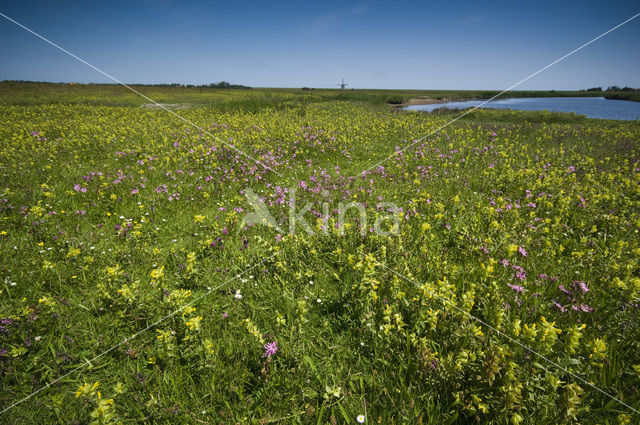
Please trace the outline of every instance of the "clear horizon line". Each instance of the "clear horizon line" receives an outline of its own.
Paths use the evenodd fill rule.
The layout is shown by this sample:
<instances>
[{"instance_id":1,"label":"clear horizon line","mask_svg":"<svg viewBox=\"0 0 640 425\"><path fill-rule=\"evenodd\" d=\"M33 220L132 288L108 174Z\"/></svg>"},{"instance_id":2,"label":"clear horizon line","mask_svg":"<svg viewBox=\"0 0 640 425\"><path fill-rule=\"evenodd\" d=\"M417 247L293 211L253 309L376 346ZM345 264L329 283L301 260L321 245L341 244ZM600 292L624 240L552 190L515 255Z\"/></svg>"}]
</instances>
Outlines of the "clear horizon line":
<instances>
[{"instance_id":1,"label":"clear horizon line","mask_svg":"<svg viewBox=\"0 0 640 425\"><path fill-rule=\"evenodd\" d=\"M460 91L501 91L501 89L485 88L467 88L463 89L441 88L390 88L368 87L349 88L344 90L336 87L310 86L252 86L241 83L229 82L224 80L207 83L190 83L168 82L157 82L151 83L137 82L125 83L131 86L164 86L186 88L210 88L205 86L208 84L216 84L225 81L233 85L242 85L249 88L264 89L300 89L304 88L315 89L343 91L364 90L383 90L406 91L447 91L451 92ZM85 85L122 86L117 83L103 82L50 81L5 79L0 81L0 83L14 83L25 84L29 83L42 84ZM510 90L511 93L536 91L545 92L587 91L587 88L573 89L568 89L564 88L558 89L552 89L537 88L533 89ZM607 85L595 85L589 88L595 88L602 87L604 92ZM633 87L624 85L623 87L630 87L640 91L640 87ZM616 84L612 84L610 86L620 86ZM230 90L226 88L222 90Z\"/></svg>"}]
</instances>

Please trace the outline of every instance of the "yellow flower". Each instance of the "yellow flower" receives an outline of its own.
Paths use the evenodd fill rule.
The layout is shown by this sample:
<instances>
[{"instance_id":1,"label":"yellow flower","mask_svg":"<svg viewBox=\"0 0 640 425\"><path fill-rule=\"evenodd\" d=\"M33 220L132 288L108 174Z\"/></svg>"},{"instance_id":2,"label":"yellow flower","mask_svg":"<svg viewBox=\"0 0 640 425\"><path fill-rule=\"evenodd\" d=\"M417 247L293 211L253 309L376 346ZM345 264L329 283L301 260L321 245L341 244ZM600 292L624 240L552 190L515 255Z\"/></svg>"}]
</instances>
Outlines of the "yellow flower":
<instances>
[{"instance_id":1,"label":"yellow flower","mask_svg":"<svg viewBox=\"0 0 640 425\"><path fill-rule=\"evenodd\" d=\"M153 280L157 280L161 279L164 275L164 266L160 266L162 267L154 269L150 272L150 275Z\"/></svg>"},{"instance_id":2,"label":"yellow flower","mask_svg":"<svg viewBox=\"0 0 640 425\"><path fill-rule=\"evenodd\" d=\"M186 326L192 331L199 331L200 329L200 324L202 320L202 316L197 316L192 318L186 322Z\"/></svg>"}]
</instances>

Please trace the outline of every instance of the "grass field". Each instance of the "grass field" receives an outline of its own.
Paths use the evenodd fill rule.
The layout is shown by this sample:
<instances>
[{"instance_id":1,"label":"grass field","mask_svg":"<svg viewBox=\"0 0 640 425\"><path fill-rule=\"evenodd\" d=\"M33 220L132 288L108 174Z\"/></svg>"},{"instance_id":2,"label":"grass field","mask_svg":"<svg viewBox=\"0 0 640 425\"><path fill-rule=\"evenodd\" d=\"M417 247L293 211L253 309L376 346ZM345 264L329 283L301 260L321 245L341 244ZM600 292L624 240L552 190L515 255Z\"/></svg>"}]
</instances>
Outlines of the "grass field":
<instances>
[{"instance_id":1,"label":"grass field","mask_svg":"<svg viewBox=\"0 0 640 425\"><path fill-rule=\"evenodd\" d=\"M570 114L479 109L423 140L455 114L393 111L387 103L436 94L423 92L306 90L226 90L145 87L140 90L158 102L189 105L176 112L208 133L161 110L140 107L148 101L116 86L0 85L0 279L0 423L255 423L380 423L465 424L638 423L640 404L640 125L636 122L593 120ZM254 208L246 194L257 193L282 231L244 219ZM289 201L295 198L295 218L309 202L304 218L314 234L299 224L291 233Z\"/></svg>"},{"instance_id":2,"label":"grass field","mask_svg":"<svg viewBox=\"0 0 640 425\"><path fill-rule=\"evenodd\" d=\"M370 105L399 104L415 98L442 99L464 99L469 98L488 99L498 95L501 91L479 90L394 90L364 89L352 90L314 89L310 90L282 88L216 89L200 87L186 87L131 85L134 89L157 102L175 104L183 104L214 107L218 110L233 111L231 110L256 111L268 107L283 108L304 104L332 101L362 102ZM0 85L0 105L82 104L116 106L140 106L150 102L123 86L110 84L93 84L89 85L75 84L18 82L2 81ZM516 90L501 94L498 98L521 97L605 97L614 99L639 101L638 94L633 92L553 91L520 91Z\"/></svg>"}]
</instances>

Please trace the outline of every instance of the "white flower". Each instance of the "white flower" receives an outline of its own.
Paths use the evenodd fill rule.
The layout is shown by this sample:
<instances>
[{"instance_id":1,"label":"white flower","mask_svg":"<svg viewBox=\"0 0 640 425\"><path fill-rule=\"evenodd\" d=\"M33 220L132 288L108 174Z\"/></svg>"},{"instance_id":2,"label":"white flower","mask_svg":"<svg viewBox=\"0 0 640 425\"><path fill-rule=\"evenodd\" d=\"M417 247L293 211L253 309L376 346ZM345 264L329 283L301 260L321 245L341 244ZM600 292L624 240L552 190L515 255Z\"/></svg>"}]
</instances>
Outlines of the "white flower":
<instances>
[{"instance_id":1,"label":"white flower","mask_svg":"<svg viewBox=\"0 0 640 425\"><path fill-rule=\"evenodd\" d=\"M311 285L315 284L314 283L313 280L310 280L309 283Z\"/></svg>"},{"instance_id":2,"label":"white flower","mask_svg":"<svg viewBox=\"0 0 640 425\"><path fill-rule=\"evenodd\" d=\"M321 300L321 299L318 298L317 301L319 303L323 302Z\"/></svg>"},{"instance_id":3,"label":"white flower","mask_svg":"<svg viewBox=\"0 0 640 425\"><path fill-rule=\"evenodd\" d=\"M365 421L365 416L363 415L358 415L357 418L356 417L358 423L364 423Z\"/></svg>"},{"instance_id":4,"label":"white flower","mask_svg":"<svg viewBox=\"0 0 640 425\"><path fill-rule=\"evenodd\" d=\"M234 297L235 298L239 300L240 299L242 299L242 295L239 289L237 289L235 294Z\"/></svg>"},{"instance_id":5,"label":"white flower","mask_svg":"<svg viewBox=\"0 0 640 425\"><path fill-rule=\"evenodd\" d=\"M33 339L35 339L35 341L40 341L42 337L41 336L37 336Z\"/></svg>"}]
</instances>

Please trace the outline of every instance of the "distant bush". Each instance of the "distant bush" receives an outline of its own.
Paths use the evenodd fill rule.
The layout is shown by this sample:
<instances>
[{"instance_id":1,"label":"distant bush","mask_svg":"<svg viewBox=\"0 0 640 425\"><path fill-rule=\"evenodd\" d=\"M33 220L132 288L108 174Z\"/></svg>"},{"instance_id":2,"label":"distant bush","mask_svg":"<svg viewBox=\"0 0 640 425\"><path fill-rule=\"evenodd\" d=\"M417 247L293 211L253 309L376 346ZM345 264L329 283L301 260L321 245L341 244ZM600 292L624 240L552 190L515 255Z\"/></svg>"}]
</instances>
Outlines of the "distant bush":
<instances>
[{"instance_id":1,"label":"distant bush","mask_svg":"<svg viewBox=\"0 0 640 425\"><path fill-rule=\"evenodd\" d=\"M625 92L619 91L621 92L607 94L605 97L607 99L624 100L640 102L640 92L636 91L632 92Z\"/></svg>"},{"instance_id":2,"label":"distant bush","mask_svg":"<svg viewBox=\"0 0 640 425\"><path fill-rule=\"evenodd\" d=\"M389 104L396 105L404 103L405 99L401 97L392 97L387 99L387 103Z\"/></svg>"},{"instance_id":3,"label":"distant bush","mask_svg":"<svg viewBox=\"0 0 640 425\"><path fill-rule=\"evenodd\" d=\"M236 84L231 84L225 81L221 81L217 83L211 83L205 87L211 88L222 89L249 89L252 87Z\"/></svg>"}]
</instances>

